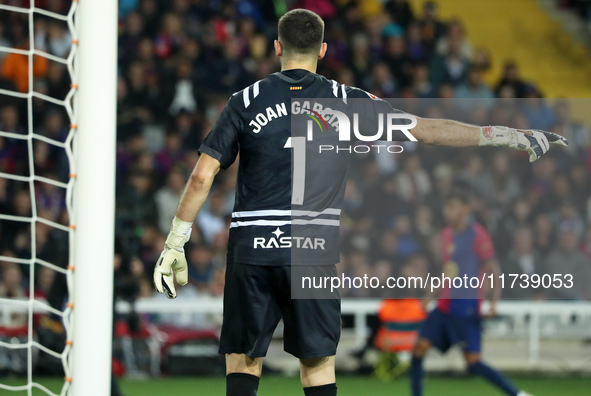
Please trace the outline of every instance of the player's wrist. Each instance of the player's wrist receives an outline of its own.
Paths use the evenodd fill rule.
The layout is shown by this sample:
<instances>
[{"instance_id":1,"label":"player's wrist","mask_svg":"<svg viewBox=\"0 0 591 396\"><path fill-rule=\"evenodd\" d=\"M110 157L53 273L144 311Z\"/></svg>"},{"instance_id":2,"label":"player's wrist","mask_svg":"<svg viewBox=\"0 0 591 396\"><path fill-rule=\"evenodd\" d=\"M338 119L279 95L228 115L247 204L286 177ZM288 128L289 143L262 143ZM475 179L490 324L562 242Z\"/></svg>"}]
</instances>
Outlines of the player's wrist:
<instances>
[{"instance_id":1,"label":"player's wrist","mask_svg":"<svg viewBox=\"0 0 591 396\"><path fill-rule=\"evenodd\" d=\"M517 132L515 129L503 126L488 126L484 127L480 127L480 135L479 146L507 146L512 148L516 147L518 143L518 139Z\"/></svg>"},{"instance_id":2,"label":"player's wrist","mask_svg":"<svg viewBox=\"0 0 591 396\"><path fill-rule=\"evenodd\" d=\"M171 229L171 231L174 231L180 234L186 235L190 233L193 222L188 222L181 219L175 216L172 222Z\"/></svg>"},{"instance_id":3,"label":"player's wrist","mask_svg":"<svg viewBox=\"0 0 591 396\"><path fill-rule=\"evenodd\" d=\"M192 228L191 229L193 222L184 221L175 216L172 222L171 229L166 240L165 245L167 248L172 249L179 251L183 251L184 244L189 240Z\"/></svg>"}]
</instances>

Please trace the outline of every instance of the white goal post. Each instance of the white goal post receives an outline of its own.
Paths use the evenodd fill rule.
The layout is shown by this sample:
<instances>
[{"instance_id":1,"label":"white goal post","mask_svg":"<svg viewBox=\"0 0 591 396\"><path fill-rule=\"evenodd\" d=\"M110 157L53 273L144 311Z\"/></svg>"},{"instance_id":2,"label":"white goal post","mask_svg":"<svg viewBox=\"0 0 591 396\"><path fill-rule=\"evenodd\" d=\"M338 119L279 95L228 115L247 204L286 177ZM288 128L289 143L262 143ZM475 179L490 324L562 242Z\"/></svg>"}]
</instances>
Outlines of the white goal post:
<instances>
[{"instance_id":1,"label":"white goal post","mask_svg":"<svg viewBox=\"0 0 591 396\"><path fill-rule=\"evenodd\" d=\"M111 388L115 190L117 43L118 0L71 0L60 7L40 8L39 1L0 3L0 12L13 13L28 25L28 47L0 46L0 53L27 59L28 85L24 88L0 87L0 94L26 105L27 117L26 129L0 130L0 137L25 145L28 157L19 156L18 161L28 161L29 175L0 171L0 178L27 184L31 205L31 216L0 213L0 221L29 223L30 258L0 254L0 261L29 267L28 297L0 297L0 311L17 310L27 316L26 341L0 340L0 351L26 357L26 385L9 385L0 380L0 392L3 396L8 391L24 391L30 396L40 391L51 396L109 396ZM52 97L35 88L34 62L40 58L60 64L67 69L71 85L66 97ZM68 234L69 255L67 267L47 261L38 256L36 239L38 222ZM70 177L67 183L37 174L34 164L34 144L40 141L64 152ZM35 18L45 18L65 24L73 42L67 56L53 54L36 41ZM35 266L47 268L66 278L68 299L63 308L50 306L45 299L35 295ZM64 141L45 135L33 120L34 99L62 108L67 115L68 134ZM64 190L67 220L50 220L37 213L36 188L37 183L45 183ZM34 334L33 313L51 314L61 319L65 336L64 349L55 350L45 345ZM65 374L64 383L59 391L49 389L34 379L34 356L41 352L60 360Z\"/></svg>"},{"instance_id":2,"label":"white goal post","mask_svg":"<svg viewBox=\"0 0 591 396\"><path fill-rule=\"evenodd\" d=\"M115 194L116 107L117 51L117 21L118 15L117 0L84 0L79 2L77 17L79 40L77 60L78 87L76 107L78 129L75 136L74 147L77 178L74 191L75 235L73 243L75 268L73 285L74 295L72 366L72 383L69 396L110 396L111 367L113 275Z\"/></svg>"}]
</instances>

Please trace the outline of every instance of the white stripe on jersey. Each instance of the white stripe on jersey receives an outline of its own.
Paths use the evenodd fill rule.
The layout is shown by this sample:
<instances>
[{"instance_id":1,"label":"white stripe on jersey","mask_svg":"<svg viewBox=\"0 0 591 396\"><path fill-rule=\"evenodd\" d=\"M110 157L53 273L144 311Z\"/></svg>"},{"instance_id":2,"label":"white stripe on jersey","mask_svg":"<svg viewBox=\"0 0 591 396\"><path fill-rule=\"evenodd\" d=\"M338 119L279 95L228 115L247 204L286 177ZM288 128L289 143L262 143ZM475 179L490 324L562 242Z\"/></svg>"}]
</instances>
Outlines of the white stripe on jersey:
<instances>
[{"instance_id":1,"label":"white stripe on jersey","mask_svg":"<svg viewBox=\"0 0 591 396\"><path fill-rule=\"evenodd\" d=\"M256 210L254 211L249 211L233 212L232 217L240 218L247 217L254 217L277 216L291 216L291 210Z\"/></svg>"},{"instance_id":2,"label":"white stripe on jersey","mask_svg":"<svg viewBox=\"0 0 591 396\"><path fill-rule=\"evenodd\" d=\"M299 216L316 217L320 215L334 215L338 216L342 213L340 209L327 208L329 209L326 209L321 212L309 211L297 210L293 210L292 213L293 216Z\"/></svg>"},{"instance_id":3,"label":"white stripe on jersey","mask_svg":"<svg viewBox=\"0 0 591 396\"><path fill-rule=\"evenodd\" d=\"M336 97L338 97L338 83L336 81L332 80L333 85L332 89L333 87L333 95Z\"/></svg>"},{"instance_id":4,"label":"white stripe on jersey","mask_svg":"<svg viewBox=\"0 0 591 396\"><path fill-rule=\"evenodd\" d=\"M312 225L337 226L341 225L339 220L316 219L310 220L302 220L296 219L294 220L287 220L283 221L279 220L263 220L241 221L231 222L230 228L242 227L247 226L275 226L275 227L287 225Z\"/></svg>"},{"instance_id":5,"label":"white stripe on jersey","mask_svg":"<svg viewBox=\"0 0 591 396\"><path fill-rule=\"evenodd\" d=\"M346 105L347 103L347 95L346 91L345 86L344 84L341 84L341 88L343 100Z\"/></svg>"},{"instance_id":6,"label":"white stripe on jersey","mask_svg":"<svg viewBox=\"0 0 591 396\"><path fill-rule=\"evenodd\" d=\"M291 210L262 210L248 211L232 212L232 218L256 217L277 216L299 216L316 217L320 215L335 215L337 216L341 214L341 209L328 208L320 212L315 211Z\"/></svg>"},{"instance_id":7,"label":"white stripe on jersey","mask_svg":"<svg viewBox=\"0 0 591 396\"><path fill-rule=\"evenodd\" d=\"M310 225L308 224L315 225L336 226L340 226L340 221L338 220L315 219L311 220L303 220L295 219L291 221L292 225Z\"/></svg>"},{"instance_id":8,"label":"white stripe on jersey","mask_svg":"<svg viewBox=\"0 0 591 396\"><path fill-rule=\"evenodd\" d=\"M282 226L286 225L291 224L290 220L256 220L252 221L243 221L231 222L230 228L240 227L247 226Z\"/></svg>"},{"instance_id":9,"label":"white stripe on jersey","mask_svg":"<svg viewBox=\"0 0 591 396\"><path fill-rule=\"evenodd\" d=\"M249 88L251 87L246 87L243 91L243 99L245 108L246 108L250 105L249 92Z\"/></svg>"},{"instance_id":10,"label":"white stripe on jersey","mask_svg":"<svg viewBox=\"0 0 591 396\"><path fill-rule=\"evenodd\" d=\"M259 86L260 80L254 84L253 91L253 98L256 98L258 96L259 92Z\"/></svg>"}]
</instances>

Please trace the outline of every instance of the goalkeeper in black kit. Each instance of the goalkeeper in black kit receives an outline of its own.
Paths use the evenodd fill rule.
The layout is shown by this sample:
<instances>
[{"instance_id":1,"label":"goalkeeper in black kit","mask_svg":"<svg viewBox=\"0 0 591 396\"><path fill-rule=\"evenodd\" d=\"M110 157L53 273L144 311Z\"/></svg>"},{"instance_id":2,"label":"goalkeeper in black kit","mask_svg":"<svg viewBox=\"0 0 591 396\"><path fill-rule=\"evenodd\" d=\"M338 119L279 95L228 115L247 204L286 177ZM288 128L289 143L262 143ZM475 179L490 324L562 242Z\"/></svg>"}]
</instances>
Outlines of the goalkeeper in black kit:
<instances>
[{"instance_id":1,"label":"goalkeeper in black kit","mask_svg":"<svg viewBox=\"0 0 591 396\"><path fill-rule=\"evenodd\" d=\"M384 101L357 88L343 85L315 73L318 60L323 58L327 50L322 19L310 10L296 9L285 14L279 21L275 51L281 62L281 70L232 95L217 122L199 149L201 155L191 175L181 199L168 238L154 271L154 283L157 290L170 298L176 298L174 279L182 286L189 280L183 247L190 235L192 223L206 200L218 170L228 168L240 154L235 204L229 236L222 327L219 352L226 356L226 384L228 396L249 396L257 394L263 361L276 326L282 318L284 323L284 349L300 360L301 384L306 395L329 396L337 394L335 374L335 355L340 336L340 299L336 296L326 299L293 299L291 273L296 264L304 265L325 276L337 276L335 265L339 262L338 245L339 218L350 157L334 153L321 157L308 153L304 163L295 163L292 158L298 148L291 132L292 100L300 98L332 98L347 103L348 99L366 99L374 110L363 112L359 125L371 127L377 113L401 113ZM533 162L549 150L549 143L567 145L567 140L557 135L534 130L522 131L504 127L480 127L447 120L418 118L411 135L400 132L392 136L392 140L405 141L413 137L421 143L445 146L504 146L528 152ZM318 254L304 263L292 262L296 249L316 249ZM307 226L316 228L309 242L295 235L304 235ZM337 133L321 135L330 144L338 144ZM297 165L308 168L305 182L297 175ZM313 238L318 235L328 235L321 240ZM327 130L334 131L334 126L326 124Z\"/></svg>"}]
</instances>

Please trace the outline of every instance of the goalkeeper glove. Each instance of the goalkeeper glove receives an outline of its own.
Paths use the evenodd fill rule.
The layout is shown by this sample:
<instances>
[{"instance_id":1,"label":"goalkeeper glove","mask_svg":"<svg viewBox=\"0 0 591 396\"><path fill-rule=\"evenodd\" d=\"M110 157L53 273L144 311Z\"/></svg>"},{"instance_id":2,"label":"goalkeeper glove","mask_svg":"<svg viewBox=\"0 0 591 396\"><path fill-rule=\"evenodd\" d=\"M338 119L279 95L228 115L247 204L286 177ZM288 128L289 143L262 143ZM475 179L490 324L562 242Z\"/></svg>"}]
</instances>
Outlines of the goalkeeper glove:
<instances>
[{"instance_id":1,"label":"goalkeeper glove","mask_svg":"<svg viewBox=\"0 0 591 396\"><path fill-rule=\"evenodd\" d=\"M528 151L530 162L534 162L548 151L550 143L557 144L564 146L568 146L568 140L562 136L554 133L537 130L525 130L517 129L501 126L480 127L480 146L506 146L521 151Z\"/></svg>"},{"instance_id":2,"label":"goalkeeper glove","mask_svg":"<svg viewBox=\"0 0 591 396\"><path fill-rule=\"evenodd\" d=\"M161 254L156 264L154 271L154 286L159 293L164 293L168 299L172 299L176 298L176 292L174 284L174 278L176 275L176 280L180 285L184 285L188 283L188 269L183 246L190 238L192 222L187 222L175 217L172 223L171 230L166 240L164 249Z\"/></svg>"}]
</instances>

